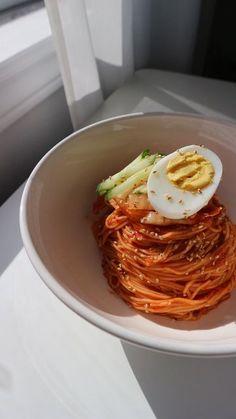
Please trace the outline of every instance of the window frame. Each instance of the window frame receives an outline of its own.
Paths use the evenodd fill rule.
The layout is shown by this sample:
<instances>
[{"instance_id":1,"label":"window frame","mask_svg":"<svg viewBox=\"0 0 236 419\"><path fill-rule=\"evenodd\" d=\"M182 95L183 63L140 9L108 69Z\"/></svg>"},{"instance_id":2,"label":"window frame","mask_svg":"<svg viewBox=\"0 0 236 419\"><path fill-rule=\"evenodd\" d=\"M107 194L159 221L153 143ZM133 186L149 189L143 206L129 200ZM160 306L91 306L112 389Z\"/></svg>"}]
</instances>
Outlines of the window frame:
<instances>
[{"instance_id":1,"label":"window frame","mask_svg":"<svg viewBox=\"0 0 236 419\"><path fill-rule=\"evenodd\" d=\"M62 86L62 81L47 15L46 9L44 8L13 20L0 26L0 38L3 42L3 46L0 50L0 94L2 99L0 105L0 133L6 129L25 114L52 94Z\"/></svg>"}]
</instances>

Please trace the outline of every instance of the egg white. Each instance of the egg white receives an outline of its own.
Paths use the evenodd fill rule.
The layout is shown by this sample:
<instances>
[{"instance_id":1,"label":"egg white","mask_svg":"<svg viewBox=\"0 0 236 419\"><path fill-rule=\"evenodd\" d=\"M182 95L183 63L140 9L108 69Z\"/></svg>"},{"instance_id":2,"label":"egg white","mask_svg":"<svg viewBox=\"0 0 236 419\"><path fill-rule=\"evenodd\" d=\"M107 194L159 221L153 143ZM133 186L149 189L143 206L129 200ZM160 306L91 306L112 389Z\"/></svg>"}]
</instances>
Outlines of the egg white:
<instances>
[{"instance_id":1,"label":"egg white","mask_svg":"<svg viewBox=\"0 0 236 419\"><path fill-rule=\"evenodd\" d=\"M158 211L161 215L171 219L180 219L188 217L196 213L207 204L214 194L215 193L221 179L223 170L221 161L217 155L207 148L195 145L188 145L190 146L183 147L159 160L154 166L149 176L147 184L148 199L155 210ZM202 189L200 193L193 193L189 191L185 191L178 188L167 178L167 166L169 161L177 156L179 151L184 153L187 152L192 152L196 150L201 155L210 161L214 168L215 173L211 184ZM172 198L168 200L168 195Z\"/></svg>"}]
</instances>

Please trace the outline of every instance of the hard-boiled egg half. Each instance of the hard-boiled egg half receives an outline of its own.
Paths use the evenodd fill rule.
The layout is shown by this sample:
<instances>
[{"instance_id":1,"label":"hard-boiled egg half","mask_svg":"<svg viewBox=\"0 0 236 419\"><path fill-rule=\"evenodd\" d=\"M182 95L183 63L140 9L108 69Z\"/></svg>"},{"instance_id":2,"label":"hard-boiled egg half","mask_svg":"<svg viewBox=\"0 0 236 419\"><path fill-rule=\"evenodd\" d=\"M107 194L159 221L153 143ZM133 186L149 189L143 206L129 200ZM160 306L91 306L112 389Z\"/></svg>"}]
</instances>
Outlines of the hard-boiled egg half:
<instances>
[{"instance_id":1,"label":"hard-boiled egg half","mask_svg":"<svg viewBox=\"0 0 236 419\"><path fill-rule=\"evenodd\" d=\"M148 198L154 209L163 216L172 219L182 219L190 216L196 213L207 204L214 194L218 186L222 176L222 163L218 156L213 152L205 147L194 145L183 147L159 160L154 166L149 176L147 184Z\"/></svg>"}]
</instances>

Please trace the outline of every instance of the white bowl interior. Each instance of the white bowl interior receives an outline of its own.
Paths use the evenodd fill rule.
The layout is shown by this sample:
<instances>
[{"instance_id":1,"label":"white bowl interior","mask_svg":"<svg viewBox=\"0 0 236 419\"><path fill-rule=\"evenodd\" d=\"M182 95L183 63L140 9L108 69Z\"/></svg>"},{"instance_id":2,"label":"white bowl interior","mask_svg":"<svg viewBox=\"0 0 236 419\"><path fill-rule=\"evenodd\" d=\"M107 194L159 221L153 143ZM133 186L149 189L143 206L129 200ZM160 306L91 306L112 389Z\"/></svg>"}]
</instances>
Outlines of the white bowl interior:
<instances>
[{"instance_id":1,"label":"white bowl interior","mask_svg":"<svg viewBox=\"0 0 236 419\"><path fill-rule=\"evenodd\" d=\"M233 293L230 299L196 322L186 322L176 321L153 315L143 315L131 309L110 291L101 269L101 258L91 231L91 210L95 195L95 189L98 182L121 168L145 148L166 153L188 144L203 144L216 152L222 160L224 169L223 178L219 191L220 199L227 207L232 218L236 221L236 199L234 199L234 190L236 155L236 126L230 123L195 116L177 115L146 115L124 117L93 125L74 134L62 142L46 155L33 172L26 186L21 207L21 229L25 246L34 265L45 282L66 304L95 324L122 338L148 347L180 353L222 355L236 353L236 293Z\"/></svg>"}]
</instances>

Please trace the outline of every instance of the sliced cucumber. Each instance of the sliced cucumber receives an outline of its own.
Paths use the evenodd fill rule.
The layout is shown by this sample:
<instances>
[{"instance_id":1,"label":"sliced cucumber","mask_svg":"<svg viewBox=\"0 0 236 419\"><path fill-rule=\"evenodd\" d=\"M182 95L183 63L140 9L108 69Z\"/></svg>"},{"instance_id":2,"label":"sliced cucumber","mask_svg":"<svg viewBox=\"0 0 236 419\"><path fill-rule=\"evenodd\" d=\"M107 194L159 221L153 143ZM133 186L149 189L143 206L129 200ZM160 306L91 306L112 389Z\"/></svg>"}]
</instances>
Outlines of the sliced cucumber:
<instances>
[{"instance_id":1,"label":"sliced cucumber","mask_svg":"<svg viewBox=\"0 0 236 419\"><path fill-rule=\"evenodd\" d=\"M137 172L131 176L123 182L110 190L106 193L105 198L108 200L115 197L124 199L127 195L141 183L146 182L150 173L152 169L153 165L151 165Z\"/></svg>"},{"instance_id":2,"label":"sliced cucumber","mask_svg":"<svg viewBox=\"0 0 236 419\"><path fill-rule=\"evenodd\" d=\"M108 193L108 192L122 183L124 183L127 179L143 169L153 164L156 159L157 154L151 155L149 149L145 149L139 156L123 169L119 172L110 177L98 184L97 189L96 188L98 195L104 195Z\"/></svg>"},{"instance_id":3,"label":"sliced cucumber","mask_svg":"<svg viewBox=\"0 0 236 419\"><path fill-rule=\"evenodd\" d=\"M143 194L147 194L147 185L146 183L144 184L139 186L132 191L132 193L136 194L137 195Z\"/></svg>"}]
</instances>

